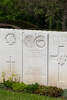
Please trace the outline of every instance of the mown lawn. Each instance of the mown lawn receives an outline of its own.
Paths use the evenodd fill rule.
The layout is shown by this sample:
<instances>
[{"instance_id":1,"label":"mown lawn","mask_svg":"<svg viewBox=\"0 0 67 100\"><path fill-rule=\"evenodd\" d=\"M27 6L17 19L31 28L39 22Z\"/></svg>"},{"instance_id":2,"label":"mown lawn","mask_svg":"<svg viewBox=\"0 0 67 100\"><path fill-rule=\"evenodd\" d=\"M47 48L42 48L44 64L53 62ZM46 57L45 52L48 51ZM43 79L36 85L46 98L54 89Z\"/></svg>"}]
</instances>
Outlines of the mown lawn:
<instances>
[{"instance_id":1,"label":"mown lawn","mask_svg":"<svg viewBox=\"0 0 67 100\"><path fill-rule=\"evenodd\" d=\"M6 90L0 89L0 100L62 100L64 99L57 98L53 98L42 96L32 94L24 93L26 94L21 93L17 93Z\"/></svg>"}]
</instances>

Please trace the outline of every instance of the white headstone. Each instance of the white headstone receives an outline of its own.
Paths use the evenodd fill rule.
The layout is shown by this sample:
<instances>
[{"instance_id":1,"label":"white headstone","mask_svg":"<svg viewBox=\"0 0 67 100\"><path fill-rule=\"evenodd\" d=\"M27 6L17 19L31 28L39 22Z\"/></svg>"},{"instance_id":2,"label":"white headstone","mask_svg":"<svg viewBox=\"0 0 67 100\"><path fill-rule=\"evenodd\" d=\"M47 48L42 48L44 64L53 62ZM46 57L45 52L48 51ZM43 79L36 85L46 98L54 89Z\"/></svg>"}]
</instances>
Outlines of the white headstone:
<instances>
[{"instance_id":1,"label":"white headstone","mask_svg":"<svg viewBox=\"0 0 67 100\"><path fill-rule=\"evenodd\" d=\"M20 74L20 78L22 75L22 54L21 56L22 52L22 42L20 38L20 35L22 38L22 32L18 31L19 30L15 30L9 29L11 30L5 29L0 29L0 76L1 78L1 73L4 72L5 72L7 77L9 77L10 73Z\"/></svg>"},{"instance_id":2,"label":"white headstone","mask_svg":"<svg viewBox=\"0 0 67 100\"><path fill-rule=\"evenodd\" d=\"M26 30L23 35L23 81L26 83L35 83L35 82L45 85L47 84L47 34L43 33L45 32L29 31L27 32Z\"/></svg>"},{"instance_id":3,"label":"white headstone","mask_svg":"<svg viewBox=\"0 0 67 100\"><path fill-rule=\"evenodd\" d=\"M59 32L45 31L27 30L8 29L7 29L0 29L0 81L2 77L2 72L5 72L6 74L6 79L13 73L18 75L20 81L24 81L22 82L30 84L32 83L36 83L36 82L40 84L47 85L56 86L64 88L67 88L67 77L66 79L67 71L67 32Z\"/></svg>"},{"instance_id":4,"label":"white headstone","mask_svg":"<svg viewBox=\"0 0 67 100\"><path fill-rule=\"evenodd\" d=\"M67 64L67 33L63 32L52 32L54 33L50 34L50 38L49 36L50 40L49 42L50 42L49 46L50 44L49 49L49 85L51 85L54 86L52 85L64 88L67 88L67 77L66 79L67 71L67 66L66 68Z\"/></svg>"}]
</instances>

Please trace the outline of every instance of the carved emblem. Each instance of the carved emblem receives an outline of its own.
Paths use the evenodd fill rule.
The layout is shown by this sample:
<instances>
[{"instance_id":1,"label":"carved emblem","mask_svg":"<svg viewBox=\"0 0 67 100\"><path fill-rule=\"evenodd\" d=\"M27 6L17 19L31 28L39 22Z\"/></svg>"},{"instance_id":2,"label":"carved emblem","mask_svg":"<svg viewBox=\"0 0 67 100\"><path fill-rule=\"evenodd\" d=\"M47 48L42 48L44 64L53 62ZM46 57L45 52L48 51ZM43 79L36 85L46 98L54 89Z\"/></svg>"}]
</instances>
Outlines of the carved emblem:
<instances>
[{"instance_id":1,"label":"carved emblem","mask_svg":"<svg viewBox=\"0 0 67 100\"><path fill-rule=\"evenodd\" d=\"M15 34L11 33L9 33L5 36L6 42L7 43L10 45L14 45L12 44L16 43L16 38Z\"/></svg>"},{"instance_id":2,"label":"carved emblem","mask_svg":"<svg viewBox=\"0 0 67 100\"><path fill-rule=\"evenodd\" d=\"M24 42L27 47L33 47L34 45L34 37L31 35L27 35L26 37L25 35Z\"/></svg>"},{"instance_id":3,"label":"carved emblem","mask_svg":"<svg viewBox=\"0 0 67 100\"><path fill-rule=\"evenodd\" d=\"M36 37L35 40L37 47L41 48L45 47L45 37L41 35L40 35Z\"/></svg>"},{"instance_id":4,"label":"carved emblem","mask_svg":"<svg viewBox=\"0 0 67 100\"><path fill-rule=\"evenodd\" d=\"M67 56L66 55L62 55L58 57L58 64L62 66L64 65L67 60Z\"/></svg>"},{"instance_id":5,"label":"carved emblem","mask_svg":"<svg viewBox=\"0 0 67 100\"><path fill-rule=\"evenodd\" d=\"M12 56L9 56L9 60L7 62L10 66L9 65L10 69L10 73L12 70L12 64L15 64L15 60L12 60Z\"/></svg>"},{"instance_id":6,"label":"carved emblem","mask_svg":"<svg viewBox=\"0 0 67 100\"><path fill-rule=\"evenodd\" d=\"M35 37L32 35L27 35L26 37L25 35L24 42L27 47L33 47L35 44L38 48L42 48L45 47L45 37L42 35L37 36Z\"/></svg>"}]
</instances>

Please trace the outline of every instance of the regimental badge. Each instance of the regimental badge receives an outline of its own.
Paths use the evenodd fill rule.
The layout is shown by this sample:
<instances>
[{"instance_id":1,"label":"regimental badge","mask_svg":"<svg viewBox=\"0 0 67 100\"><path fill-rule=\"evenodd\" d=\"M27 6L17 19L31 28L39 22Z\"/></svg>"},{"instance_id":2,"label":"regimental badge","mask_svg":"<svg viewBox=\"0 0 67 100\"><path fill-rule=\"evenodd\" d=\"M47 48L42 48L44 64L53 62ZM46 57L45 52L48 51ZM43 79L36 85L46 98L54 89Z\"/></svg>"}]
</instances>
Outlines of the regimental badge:
<instances>
[{"instance_id":1,"label":"regimental badge","mask_svg":"<svg viewBox=\"0 0 67 100\"><path fill-rule=\"evenodd\" d=\"M12 45L16 43L16 37L14 33L9 33L5 36L6 42L7 43L9 44L7 45Z\"/></svg>"},{"instance_id":2,"label":"regimental badge","mask_svg":"<svg viewBox=\"0 0 67 100\"><path fill-rule=\"evenodd\" d=\"M40 35L36 37L35 40L37 47L41 48L45 47L45 37L41 35Z\"/></svg>"}]
</instances>

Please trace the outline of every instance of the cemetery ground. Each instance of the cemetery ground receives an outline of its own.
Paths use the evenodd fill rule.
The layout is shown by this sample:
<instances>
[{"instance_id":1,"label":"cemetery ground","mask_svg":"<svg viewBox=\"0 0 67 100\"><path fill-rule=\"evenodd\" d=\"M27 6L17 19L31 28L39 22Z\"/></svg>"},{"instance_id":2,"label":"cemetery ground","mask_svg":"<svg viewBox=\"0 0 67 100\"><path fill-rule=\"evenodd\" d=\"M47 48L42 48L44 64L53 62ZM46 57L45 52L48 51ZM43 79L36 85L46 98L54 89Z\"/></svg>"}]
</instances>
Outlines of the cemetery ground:
<instances>
[{"instance_id":1,"label":"cemetery ground","mask_svg":"<svg viewBox=\"0 0 67 100\"><path fill-rule=\"evenodd\" d=\"M6 100L4 99L9 100L67 100L66 96L67 98L67 90L63 91L62 89L55 87L45 86L39 85L38 87L38 83L32 84L27 85L23 83L16 82L12 83L14 82L8 80L8 81L3 82L5 83L0 83L0 100ZM25 87L25 92L24 90ZM38 92L35 92L36 91Z\"/></svg>"},{"instance_id":2,"label":"cemetery ground","mask_svg":"<svg viewBox=\"0 0 67 100\"><path fill-rule=\"evenodd\" d=\"M0 89L0 100L63 100L65 99L57 98L50 97L44 96L40 96L35 94L23 93L18 93L7 90L3 89Z\"/></svg>"}]
</instances>

